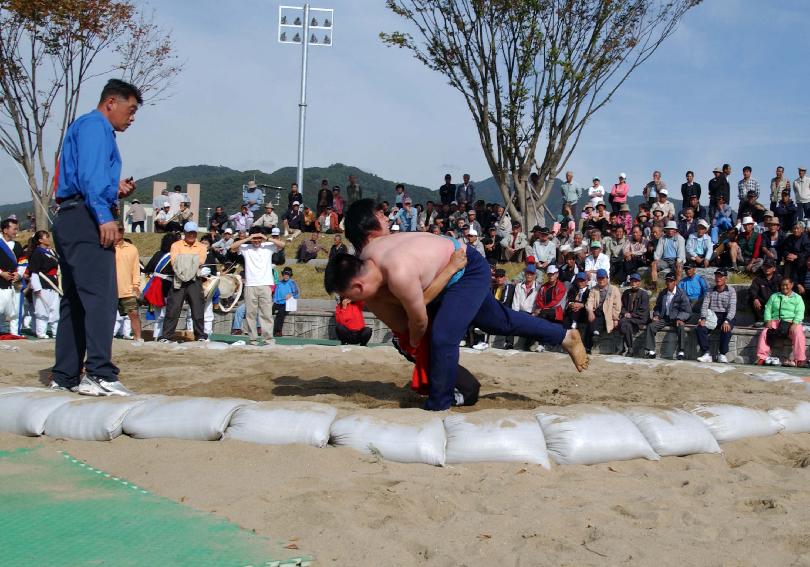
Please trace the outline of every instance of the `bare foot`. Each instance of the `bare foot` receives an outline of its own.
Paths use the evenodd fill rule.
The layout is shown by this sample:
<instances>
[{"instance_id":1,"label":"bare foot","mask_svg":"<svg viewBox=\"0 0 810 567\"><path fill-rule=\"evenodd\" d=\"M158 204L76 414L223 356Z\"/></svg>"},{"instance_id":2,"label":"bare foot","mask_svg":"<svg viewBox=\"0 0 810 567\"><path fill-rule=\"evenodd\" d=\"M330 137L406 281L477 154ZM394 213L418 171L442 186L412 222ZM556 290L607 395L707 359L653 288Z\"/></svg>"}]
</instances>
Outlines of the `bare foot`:
<instances>
[{"instance_id":1,"label":"bare foot","mask_svg":"<svg viewBox=\"0 0 810 567\"><path fill-rule=\"evenodd\" d=\"M571 329L567 331L561 346L570 356L577 370L581 372L589 367L589 359L579 333L577 329Z\"/></svg>"}]
</instances>

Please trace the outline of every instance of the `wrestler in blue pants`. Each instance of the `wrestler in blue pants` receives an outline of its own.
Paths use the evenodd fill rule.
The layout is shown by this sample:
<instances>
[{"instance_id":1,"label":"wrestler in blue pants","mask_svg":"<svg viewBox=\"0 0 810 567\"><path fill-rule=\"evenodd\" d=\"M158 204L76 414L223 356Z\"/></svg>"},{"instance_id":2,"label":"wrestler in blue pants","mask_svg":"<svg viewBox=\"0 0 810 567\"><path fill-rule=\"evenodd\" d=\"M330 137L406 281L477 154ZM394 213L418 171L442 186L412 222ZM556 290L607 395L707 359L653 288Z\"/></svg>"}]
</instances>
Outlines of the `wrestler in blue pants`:
<instances>
[{"instance_id":1,"label":"wrestler in blue pants","mask_svg":"<svg viewBox=\"0 0 810 567\"><path fill-rule=\"evenodd\" d=\"M463 276L444 290L429 306L432 321L430 346L429 395L425 409L439 411L448 409L453 402L459 356L459 344L471 323L489 334L508 336L520 336L539 341L543 344L560 345L564 339L566 331L563 326L524 313L511 310L496 300L491 291L491 268L482 255L469 245L466 250L467 262Z\"/></svg>"}]
</instances>

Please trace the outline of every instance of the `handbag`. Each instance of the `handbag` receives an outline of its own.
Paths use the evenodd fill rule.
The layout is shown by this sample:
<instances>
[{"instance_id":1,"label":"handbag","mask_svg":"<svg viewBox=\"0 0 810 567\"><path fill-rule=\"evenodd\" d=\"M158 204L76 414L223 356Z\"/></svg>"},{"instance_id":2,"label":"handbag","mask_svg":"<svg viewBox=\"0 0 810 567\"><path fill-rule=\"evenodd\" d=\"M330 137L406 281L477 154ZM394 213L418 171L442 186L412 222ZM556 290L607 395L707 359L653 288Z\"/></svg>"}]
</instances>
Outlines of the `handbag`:
<instances>
[{"instance_id":1,"label":"handbag","mask_svg":"<svg viewBox=\"0 0 810 567\"><path fill-rule=\"evenodd\" d=\"M777 327L768 329L767 331L766 340L770 346L774 346L774 344L779 338L788 338L791 325L790 321L780 319ZM782 298L780 296L779 308L777 313L781 313Z\"/></svg>"}]
</instances>

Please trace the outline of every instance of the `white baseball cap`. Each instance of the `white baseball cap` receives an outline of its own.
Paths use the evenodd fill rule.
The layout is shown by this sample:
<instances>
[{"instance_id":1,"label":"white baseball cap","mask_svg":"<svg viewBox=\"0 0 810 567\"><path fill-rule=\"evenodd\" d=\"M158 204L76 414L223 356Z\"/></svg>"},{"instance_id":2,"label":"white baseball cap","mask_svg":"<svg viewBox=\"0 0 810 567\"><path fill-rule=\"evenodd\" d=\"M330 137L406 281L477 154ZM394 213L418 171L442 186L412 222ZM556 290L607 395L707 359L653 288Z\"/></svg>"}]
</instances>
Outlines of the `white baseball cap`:
<instances>
[{"instance_id":1,"label":"white baseball cap","mask_svg":"<svg viewBox=\"0 0 810 567\"><path fill-rule=\"evenodd\" d=\"M663 188L659 190L658 189L658 194L667 196L668 194L668 190L664 188Z\"/></svg>"},{"instance_id":2,"label":"white baseball cap","mask_svg":"<svg viewBox=\"0 0 810 567\"><path fill-rule=\"evenodd\" d=\"M626 173L622 172L619 174L619 178L627 179L625 178L627 177Z\"/></svg>"},{"instance_id":3,"label":"white baseball cap","mask_svg":"<svg viewBox=\"0 0 810 567\"><path fill-rule=\"evenodd\" d=\"M397 232L400 231L400 227L398 224L394 224L391 228L392 233L393 232Z\"/></svg>"},{"instance_id":4,"label":"white baseball cap","mask_svg":"<svg viewBox=\"0 0 810 567\"><path fill-rule=\"evenodd\" d=\"M271 230L271 235L275 236L280 235L280 229L277 227L276 227Z\"/></svg>"},{"instance_id":5,"label":"white baseball cap","mask_svg":"<svg viewBox=\"0 0 810 567\"><path fill-rule=\"evenodd\" d=\"M675 221L668 221L665 226L665 229L669 230L670 229L678 230L677 229L677 225Z\"/></svg>"},{"instance_id":6,"label":"white baseball cap","mask_svg":"<svg viewBox=\"0 0 810 567\"><path fill-rule=\"evenodd\" d=\"M700 219L697 224L705 228L709 228L709 223L704 219Z\"/></svg>"},{"instance_id":7,"label":"white baseball cap","mask_svg":"<svg viewBox=\"0 0 810 567\"><path fill-rule=\"evenodd\" d=\"M553 265L549 265L546 270L547 274L551 274L559 272L557 266L552 264Z\"/></svg>"},{"instance_id":8,"label":"white baseball cap","mask_svg":"<svg viewBox=\"0 0 810 567\"><path fill-rule=\"evenodd\" d=\"M470 228L468 232L468 235L471 236L478 236L478 233L476 229L472 228Z\"/></svg>"},{"instance_id":9,"label":"white baseball cap","mask_svg":"<svg viewBox=\"0 0 810 567\"><path fill-rule=\"evenodd\" d=\"M746 216L742 219L742 223L743 225L748 224L755 224L755 223L754 219L750 216Z\"/></svg>"},{"instance_id":10,"label":"white baseball cap","mask_svg":"<svg viewBox=\"0 0 810 567\"><path fill-rule=\"evenodd\" d=\"M233 230L231 228L227 228L222 232L225 234L233 234Z\"/></svg>"}]
</instances>

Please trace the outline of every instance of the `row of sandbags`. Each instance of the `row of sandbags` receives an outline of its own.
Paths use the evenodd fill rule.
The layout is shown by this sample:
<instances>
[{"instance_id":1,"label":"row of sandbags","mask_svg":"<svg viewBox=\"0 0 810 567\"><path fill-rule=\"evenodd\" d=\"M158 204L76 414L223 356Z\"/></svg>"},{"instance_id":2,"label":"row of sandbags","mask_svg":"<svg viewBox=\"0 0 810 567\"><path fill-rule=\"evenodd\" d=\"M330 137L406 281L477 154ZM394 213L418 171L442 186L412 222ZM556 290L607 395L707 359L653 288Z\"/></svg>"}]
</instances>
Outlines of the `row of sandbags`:
<instances>
[{"instance_id":1,"label":"row of sandbags","mask_svg":"<svg viewBox=\"0 0 810 567\"><path fill-rule=\"evenodd\" d=\"M47 435L52 437L86 440L110 440L122 434L138 438L170 438L200 440L231 439L266 444L344 445L394 461L435 465L490 461L535 463L548 468L551 460L559 464L591 464L631 459L721 452L718 443L776 434L782 430L793 433L810 432L810 403L800 402L794 408L766 411L728 405L699 406L691 410L634 408L618 411L589 406L572 406L529 411L485 410L466 413L435 413L412 409L370 410L339 417L335 408L324 404L304 402L255 402L241 399L140 396L125 398L88 398L36 388L14 387L0 389L0 431L30 436Z\"/></svg>"}]
</instances>

